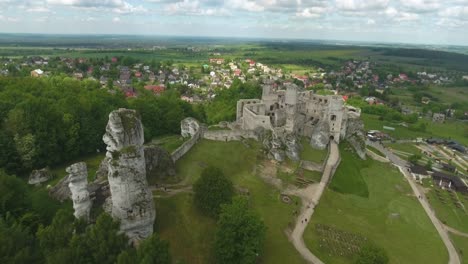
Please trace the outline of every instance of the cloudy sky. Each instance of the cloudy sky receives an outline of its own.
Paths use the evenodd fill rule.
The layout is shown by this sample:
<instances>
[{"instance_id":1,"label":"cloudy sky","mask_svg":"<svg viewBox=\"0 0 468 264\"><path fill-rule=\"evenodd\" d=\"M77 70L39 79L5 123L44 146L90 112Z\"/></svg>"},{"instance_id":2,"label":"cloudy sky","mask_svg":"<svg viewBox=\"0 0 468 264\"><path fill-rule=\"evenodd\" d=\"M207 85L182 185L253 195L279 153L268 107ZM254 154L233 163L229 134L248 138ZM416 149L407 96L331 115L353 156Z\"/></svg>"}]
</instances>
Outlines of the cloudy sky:
<instances>
[{"instance_id":1,"label":"cloudy sky","mask_svg":"<svg viewBox=\"0 0 468 264\"><path fill-rule=\"evenodd\" d=\"M292 38L416 43L439 44L455 44L468 45L468 0L277 0L89 0L0 0L0 32L20 33L123 34L205 36L226 36L264 38Z\"/></svg>"}]
</instances>

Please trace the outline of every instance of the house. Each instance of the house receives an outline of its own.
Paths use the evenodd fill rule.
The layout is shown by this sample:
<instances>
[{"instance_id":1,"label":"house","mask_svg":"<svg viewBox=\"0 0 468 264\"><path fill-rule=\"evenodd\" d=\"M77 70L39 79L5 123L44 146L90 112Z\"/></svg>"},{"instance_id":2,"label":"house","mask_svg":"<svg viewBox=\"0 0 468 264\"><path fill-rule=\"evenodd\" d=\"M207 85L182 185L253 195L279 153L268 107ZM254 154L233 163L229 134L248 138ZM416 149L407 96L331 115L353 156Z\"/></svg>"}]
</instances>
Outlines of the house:
<instances>
[{"instance_id":1,"label":"house","mask_svg":"<svg viewBox=\"0 0 468 264\"><path fill-rule=\"evenodd\" d=\"M79 72L75 72L77 73L73 73L73 77L79 80L82 80L84 76L83 73Z\"/></svg>"},{"instance_id":2,"label":"house","mask_svg":"<svg viewBox=\"0 0 468 264\"><path fill-rule=\"evenodd\" d=\"M41 69L38 69L31 71L31 77L36 77L34 78L41 77L45 74L44 73Z\"/></svg>"},{"instance_id":3,"label":"house","mask_svg":"<svg viewBox=\"0 0 468 264\"><path fill-rule=\"evenodd\" d=\"M445 114L441 113L434 113L433 116L432 121L436 123L444 123L445 121Z\"/></svg>"},{"instance_id":4,"label":"house","mask_svg":"<svg viewBox=\"0 0 468 264\"><path fill-rule=\"evenodd\" d=\"M430 103L430 98L426 97L422 97L421 99L421 103L423 104L427 104L426 105Z\"/></svg>"},{"instance_id":5,"label":"house","mask_svg":"<svg viewBox=\"0 0 468 264\"><path fill-rule=\"evenodd\" d=\"M112 63L117 63L118 62L118 58L116 57L112 57L111 60Z\"/></svg>"},{"instance_id":6,"label":"house","mask_svg":"<svg viewBox=\"0 0 468 264\"><path fill-rule=\"evenodd\" d=\"M464 193L468 193L468 187L463 180L462 180L458 177L446 174L439 172L434 172L432 175L433 183L442 188L445 188Z\"/></svg>"},{"instance_id":7,"label":"house","mask_svg":"<svg viewBox=\"0 0 468 264\"><path fill-rule=\"evenodd\" d=\"M164 92L165 90L165 86L161 85L148 85L144 86L145 89L151 91L155 92L154 93L159 95L160 94Z\"/></svg>"},{"instance_id":8,"label":"house","mask_svg":"<svg viewBox=\"0 0 468 264\"><path fill-rule=\"evenodd\" d=\"M224 63L226 61L222 58L211 58L210 57L209 62L213 64L217 64L220 65Z\"/></svg>"},{"instance_id":9,"label":"house","mask_svg":"<svg viewBox=\"0 0 468 264\"><path fill-rule=\"evenodd\" d=\"M454 166L450 164L446 163L443 163L441 164L443 169L450 172L456 172L457 170L458 169Z\"/></svg>"},{"instance_id":10,"label":"house","mask_svg":"<svg viewBox=\"0 0 468 264\"><path fill-rule=\"evenodd\" d=\"M193 99L194 101L193 97L183 96L181 96L180 99L184 101L189 103L193 103Z\"/></svg>"},{"instance_id":11,"label":"house","mask_svg":"<svg viewBox=\"0 0 468 264\"><path fill-rule=\"evenodd\" d=\"M135 73L135 77L137 78L141 78L142 77L142 73L138 71L136 72Z\"/></svg>"},{"instance_id":12,"label":"house","mask_svg":"<svg viewBox=\"0 0 468 264\"><path fill-rule=\"evenodd\" d=\"M411 174L415 180L419 180L425 178L427 178L429 175L425 167L424 167L420 165L412 165L409 169L409 170L411 173Z\"/></svg>"}]
</instances>

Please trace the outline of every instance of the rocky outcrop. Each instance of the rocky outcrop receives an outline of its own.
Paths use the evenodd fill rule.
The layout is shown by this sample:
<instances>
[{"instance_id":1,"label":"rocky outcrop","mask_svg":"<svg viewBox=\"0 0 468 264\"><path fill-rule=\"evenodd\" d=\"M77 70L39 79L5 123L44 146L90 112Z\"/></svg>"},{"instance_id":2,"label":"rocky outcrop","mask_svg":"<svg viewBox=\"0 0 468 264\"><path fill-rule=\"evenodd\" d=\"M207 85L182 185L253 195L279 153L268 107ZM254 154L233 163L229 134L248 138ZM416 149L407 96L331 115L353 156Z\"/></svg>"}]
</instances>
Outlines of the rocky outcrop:
<instances>
[{"instance_id":1,"label":"rocky outcrop","mask_svg":"<svg viewBox=\"0 0 468 264\"><path fill-rule=\"evenodd\" d=\"M195 136L200 129L200 125L198 121L196 119L189 117L181 121L181 134L183 138L189 137L191 138Z\"/></svg>"},{"instance_id":2,"label":"rocky outcrop","mask_svg":"<svg viewBox=\"0 0 468 264\"><path fill-rule=\"evenodd\" d=\"M311 139L310 143L313 148L322 150L326 148L330 140L329 133L330 128L328 123L321 121L315 125L315 126L312 131Z\"/></svg>"},{"instance_id":3,"label":"rocky outcrop","mask_svg":"<svg viewBox=\"0 0 468 264\"><path fill-rule=\"evenodd\" d=\"M106 155L109 159L108 166L108 178L112 202L111 215L120 221L121 225L121 230L133 241L143 239L148 237L152 234L155 217L155 212L152 195L148 187L146 176L146 166L143 143L144 143L143 127L141 121L137 115L136 111L127 109L120 109L110 113L105 135L103 139L107 146L107 151Z\"/></svg>"},{"instance_id":4,"label":"rocky outcrop","mask_svg":"<svg viewBox=\"0 0 468 264\"><path fill-rule=\"evenodd\" d=\"M101 162L96 173L96 180L94 181L101 182L107 180L108 174L109 158L107 157L105 157Z\"/></svg>"},{"instance_id":5,"label":"rocky outcrop","mask_svg":"<svg viewBox=\"0 0 468 264\"><path fill-rule=\"evenodd\" d=\"M79 219L81 218L87 220L88 220L92 204L88 190L88 184L87 180L88 174L86 165L83 161L79 163L76 163L66 168L66 172L68 173L68 186L70 190L73 203L74 212L74 216Z\"/></svg>"},{"instance_id":6,"label":"rocky outcrop","mask_svg":"<svg viewBox=\"0 0 468 264\"><path fill-rule=\"evenodd\" d=\"M66 200L71 198L71 192L69 186L68 188L69 180L68 176L67 176L63 178L62 178L57 184L49 189L49 195L53 198L57 200L62 202Z\"/></svg>"},{"instance_id":7,"label":"rocky outcrop","mask_svg":"<svg viewBox=\"0 0 468 264\"><path fill-rule=\"evenodd\" d=\"M355 150L358 155L361 159L365 159L366 157L366 153L365 134L364 125L362 120L358 118L352 118L348 119L347 124L346 136L345 138Z\"/></svg>"},{"instance_id":8,"label":"rocky outcrop","mask_svg":"<svg viewBox=\"0 0 468 264\"><path fill-rule=\"evenodd\" d=\"M286 154L288 158L295 161L299 161L300 159L300 148L301 148L299 143L297 137L292 134L289 134L284 137L284 144L286 147Z\"/></svg>"},{"instance_id":9,"label":"rocky outcrop","mask_svg":"<svg viewBox=\"0 0 468 264\"><path fill-rule=\"evenodd\" d=\"M170 154L164 149L160 147L156 146L149 146L144 148L144 152L146 167L146 177L149 182L154 182L158 180L170 177L175 176L176 173L175 168L175 164Z\"/></svg>"},{"instance_id":10,"label":"rocky outcrop","mask_svg":"<svg viewBox=\"0 0 468 264\"><path fill-rule=\"evenodd\" d=\"M51 180L51 175L50 171L46 168L42 168L44 169L37 170L33 170L29 177L28 184L34 185L39 184L40 184L49 180L50 178Z\"/></svg>"}]
</instances>

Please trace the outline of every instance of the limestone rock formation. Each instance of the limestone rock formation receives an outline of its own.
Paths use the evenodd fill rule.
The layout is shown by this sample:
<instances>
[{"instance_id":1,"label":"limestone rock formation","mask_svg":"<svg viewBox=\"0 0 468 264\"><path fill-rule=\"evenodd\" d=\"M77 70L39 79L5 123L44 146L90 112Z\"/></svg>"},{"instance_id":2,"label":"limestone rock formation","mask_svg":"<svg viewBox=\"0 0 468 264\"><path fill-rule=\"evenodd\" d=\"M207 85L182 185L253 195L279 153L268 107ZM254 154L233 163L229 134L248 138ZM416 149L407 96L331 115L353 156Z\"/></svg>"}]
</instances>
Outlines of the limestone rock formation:
<instances>
[{"instance_id":1,"label":"limestone rock formation","mask_svg":"<svg viewBox=\"0 0 468 264\"><path fill-rule=\"evenodd\" d=\"M87 187L88 187L87 176L88 176L86 163L80 162L72 165L66 168L66 172L68 173L68 186L71 192L72 200L73 200L74 216L77 218L82 218L88 220L92 204L89 193Z\"/></svg>"},{"instance_id":2,"label":"limestone rock formation","mask_svg":"<svg viewBox=\"0 0 468 264\"><path fill-rule=\"evenodd\" d=\"M149 146L144 148L144 152L146 167L146 176L148 181L152 182L155 180L161 179L173 176L176 174L175 168L175 164L169 152L162 148L157 146Z\"/></svg>"},{"instance_id":3,"label":"limestone rock formation","mask_svg":"<svg viewBox=\"0 0 468 264\"><path fill-rule=\"evenodd\" d=\"M72 194L68 185L69 183L69 177L67 176L63 178L56 184L56 185L49 189L49 194L52 198L57 199L57 200L62 202L66 200L66 199L70 199Z\"/></svg>"},{"instance_id":4,"label":"limestone rock formation","mask_svg":"<svg viewBox=\"0 0 468 264\"><path fill-rule=\"evenodd\" d=\"M348 141L355 150L358 155L361 159L365 159L366 157L365 133L363 121L361 119L357 118L350 118L347 122L347 126L346 135L345 139Z\"/></svg>"},{"instance_id":5,"label":"limestone rock formation","mask_svg":"<svg viewBox=\"0 0 468 264\"><path fill-rule=\"evenodd\" d=\"M107 180L108 174L108 168L109 158L107 157L105 157L101 162L96 173L96 180L94 181L101 182Z\"/></svg>"},{"instance_id":6,"label":"limestone rock formation","mask_svg":"<svg viewBox=\"0 0 468 264\"><path fill-rule=\"evenodd\" d=\"M326 148L328 144L330 139L329 134L329 127L328 123L320 121L316 125L313 129L310 143L313 148L322 150Z\"/></svg>"},{"instance_id":7,"label":"limestone rock formation","mask_svg":"<svg viewBox=\"0 0 468 264\"><path fill-rule=\"evenodd\" d=\"M133 241L143 239L149 237L153 231L153 225L155 218L155 210L153 202L152 194L149 189L146 177L146 167L143 143L144 143L143 127L141 121L137 115L136 111L127 109L120 109L110 113L105 135L103 139L107 146L107 151L106 155L109 159L108 166L108 178L111 196L112 206L111 213L114 218L120 220L121 226L121 230Z\"/></svg>"},{"instance_id":8,"label":"limestone rock formation","mask_svg":"<svg viewBox=\"0 0 468 264\"><path fill-rule=\"evenodd\" d=\"M192 137L198 132L200 128L200 124L199 123L196 119L189 117L181 121L181 133L182 137L186 138L187 137Z\"/></svg>"},{"instance_id":9,"label":"limestone rock formation","mask_svg":"<svg viewBox=\"0 0 468 264\"><path fill-rule=\"evenodd\" d=\"M293 134L289 134L284 137L284 144L286 147L286 154L290 160L299 161L300 159L300 144L298 143L298 139Z\"/></svg>"},{"instance_id":10,"label":"limestone rock formation","mask_svg":"<svg viewBox=\"0 0 468 264\"><path fill-rule=\"evenodd\" d=\"M33 170L29 177L28 184L34 185L42 183L48 181L51 177L50 171L46 168L42 168L44 169L37 170Z\"/></svg>"}]
</instances>

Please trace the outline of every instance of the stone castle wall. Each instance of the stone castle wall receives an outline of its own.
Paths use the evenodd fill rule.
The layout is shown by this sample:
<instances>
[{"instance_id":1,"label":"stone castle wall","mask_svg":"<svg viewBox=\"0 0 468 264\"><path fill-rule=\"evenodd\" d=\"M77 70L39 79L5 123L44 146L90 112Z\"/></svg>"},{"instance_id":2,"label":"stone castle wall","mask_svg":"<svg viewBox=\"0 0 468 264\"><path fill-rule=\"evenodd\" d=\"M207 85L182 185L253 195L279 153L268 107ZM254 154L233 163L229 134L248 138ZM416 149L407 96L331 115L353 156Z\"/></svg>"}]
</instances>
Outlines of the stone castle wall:
<instances>
[{"instance_id":1,"label":"stone castle wall","mask_svg":"<svg viewBox=\"0 0 468 264\"><path fill-rule=\"evenodd\" d=\"M185 155L199 140L201 137L201 131L199 130L187 141L182 144L181 146L171 153L172 160L175 162Z\"/></svg>"},{"instance_id":2,"label":"stone castle wall","mask_svg":"<svg viewBox=\"0 0 468 264\"><path fill-rule=\"evenodd\" d=\"M205 139L228 142L226 141L239 141L246 138L258 140L258 137L254 131L250 130L219 130L211 131L207 130L209 131L204 131L203 136L204 140Z\"/></svg>"}]
</instances>

